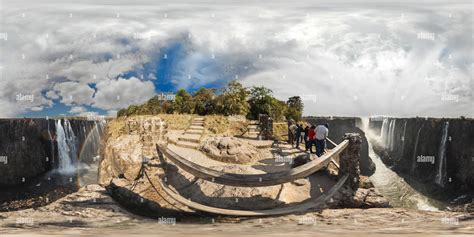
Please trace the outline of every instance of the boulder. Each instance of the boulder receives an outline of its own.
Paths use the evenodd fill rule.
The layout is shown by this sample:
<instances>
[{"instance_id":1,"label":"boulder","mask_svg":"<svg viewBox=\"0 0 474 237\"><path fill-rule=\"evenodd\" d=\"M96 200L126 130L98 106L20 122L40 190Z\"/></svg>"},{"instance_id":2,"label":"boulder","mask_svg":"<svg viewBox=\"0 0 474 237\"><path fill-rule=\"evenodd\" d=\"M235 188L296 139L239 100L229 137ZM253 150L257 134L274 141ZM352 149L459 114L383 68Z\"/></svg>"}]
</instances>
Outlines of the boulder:
<instances>
[{"instance_id":1,"label":"boulder","mask_svg":"<svg viewBox=\"0 0 474 237\"><path fill-rule=\"evenodd\" d=\"M203 152L210 157L214 159L225 163L242 164L250 164L263 158L263 156L259 150L248 142L234 137L212 137L203 141L199 148L199 150Z\"/></svg>"}]
</instances>

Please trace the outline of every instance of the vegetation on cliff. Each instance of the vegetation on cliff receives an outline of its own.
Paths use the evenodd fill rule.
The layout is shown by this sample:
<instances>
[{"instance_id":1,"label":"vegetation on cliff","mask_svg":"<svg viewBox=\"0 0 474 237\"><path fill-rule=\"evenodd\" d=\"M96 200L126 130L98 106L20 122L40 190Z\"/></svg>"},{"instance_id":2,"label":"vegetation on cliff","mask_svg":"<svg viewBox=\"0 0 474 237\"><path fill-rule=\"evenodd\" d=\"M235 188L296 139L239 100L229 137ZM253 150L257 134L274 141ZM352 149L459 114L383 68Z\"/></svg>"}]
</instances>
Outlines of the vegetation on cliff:
<instances>
[{"instance_id":1,"label":"vegetation on cliff","mask_svg":"<svg viewBox=\"0 0 474 237\"><path fill-rule=\"evenodd\" d=\"M264 87L255 87L247 88L237 81L231 81L225 87L217 89L211 88L202 88L193 93L190 93L183 89L178 90L173 100L167 100L157 95L140 105L131 105L127 108L119 110L117 114L118 117L137 115L176 114L220 115L243 115L250 119L258 119L258 114L268 114L276 121L281 121L287 119L293 119L299 122L302 118L303 104L299 96L293 96L286 102L279 100L273 96L272 90Z\"/></svg>"}]
</instances>

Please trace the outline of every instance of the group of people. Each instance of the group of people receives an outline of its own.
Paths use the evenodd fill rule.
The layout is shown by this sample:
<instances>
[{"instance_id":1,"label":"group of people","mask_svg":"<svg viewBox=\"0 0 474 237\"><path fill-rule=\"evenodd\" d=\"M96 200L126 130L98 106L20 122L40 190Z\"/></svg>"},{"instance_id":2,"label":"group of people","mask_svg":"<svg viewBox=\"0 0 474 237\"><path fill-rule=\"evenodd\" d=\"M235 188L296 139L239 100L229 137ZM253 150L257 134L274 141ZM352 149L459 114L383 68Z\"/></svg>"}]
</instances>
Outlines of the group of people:
<instances>
[{"instance_id":1,"label":"group of people","mask_svg":"<svg viewBox=\"0 0 474 237\"><path fill-rule=\"evenodd\" d=\"M304 142L305 146L305 150L313 154L313 146L317 147L316 148L316 155L319 157L323 155L325 151L326 145L326 139L328 135L328 130L329 126L327 123L322 125L314 126L314 125L303 127L303 125L295 123L293 120L288 120L288 143L295 147L299 149L300 145Z\"/></svg>"}]
</instances>

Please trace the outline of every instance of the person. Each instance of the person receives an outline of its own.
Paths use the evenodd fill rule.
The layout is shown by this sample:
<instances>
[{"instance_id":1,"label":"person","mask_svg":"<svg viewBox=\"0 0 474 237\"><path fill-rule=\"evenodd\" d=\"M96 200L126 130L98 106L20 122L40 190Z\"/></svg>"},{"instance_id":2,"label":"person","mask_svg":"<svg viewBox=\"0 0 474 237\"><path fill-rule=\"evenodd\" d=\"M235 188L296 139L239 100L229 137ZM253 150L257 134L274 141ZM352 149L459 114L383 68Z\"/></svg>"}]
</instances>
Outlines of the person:
<instances>
[{"instance_id":1,"label":"person","mask_svg":"<svg viewBox=\"0 0 474 237\"><path fill-rule=\"evenodd\" d=\"M287 124L288 126L288 143L291 144L292 144L292 134L291 130L292 120L288 120Z\"/></svg>"},{"instance_id":2,"label":"person","mask_svg":"<svg viewBox=\"0 0 474 237\"><path fill-rule=\"evenodd\" d=\"M297 125L295 126L297 126L295 135L296 139L296 148L300 149L299 148L299 144L302 142L301 139L303 131L303 128L301 124Z\"/></svg>"},{"instance_id":3,"label":"person","mask_svg":"<svg viewBox=\"0 0 474 237\"><path fill-rule=\"evenodd\" d=\"M329 125L327 123L323 125L318 125L315 129L315 139L316 151L316 155L319 157L323 155L325 151L326 143L326 139L328 135L328 129Z\"/></svg>"},{"instance_id":4,"label":"person","mask_svg":"<svg viewBox=\"0 0 474 237\"><path fill-rule=\"evenodd\" d=\"M304 140L306 148L308 144L308 138L309 128L310 130L309 126L306 126L304 129Z\"/></svg>"},{"instance_id":5,"label":"person","mask_svg":"<svg viewBox=\"0 0 474 237\"><path fill-rule=\"evenodd\" d=\"M293 146L296 141L297 143L297 134L298 126L293 123L294 124L290 125L290 129L289 127L291 137L290 142L291 146Z\"/></svg>"},{"instance_id":6,"label":"person","mask_svg":"<svg viewBox=\"0 0 474 237\"><path fill-rule=\"evenodd\" d=\"M300 131L301 129L299 138L300 139L300 143L303 143L304 139L304 131L303 124L298 125L300 126Z\"/></svg>"},{"instance_id":7,"label":"person","mask_svg":"<svg viewBox=\"0 0 474 237\"><path fill-rule=\"evenodd\" d=\"M308 135L308 142L306 147L306 151L310 150L310 153L313 153L312 148L314 143L315 137L315 128L317 128L313 125L312 125L309 130Z\"/></svg>"}]
</instances>

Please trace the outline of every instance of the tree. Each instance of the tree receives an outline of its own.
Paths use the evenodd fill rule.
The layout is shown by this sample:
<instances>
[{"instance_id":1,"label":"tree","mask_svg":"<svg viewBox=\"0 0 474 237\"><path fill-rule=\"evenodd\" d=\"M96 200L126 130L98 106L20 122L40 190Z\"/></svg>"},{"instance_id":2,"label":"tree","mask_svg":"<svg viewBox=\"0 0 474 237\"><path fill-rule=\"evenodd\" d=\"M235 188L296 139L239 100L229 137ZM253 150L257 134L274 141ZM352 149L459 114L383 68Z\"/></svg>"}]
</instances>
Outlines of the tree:
<instances>
[{"instance_id":1,"label":"tree","mask_svg":"<svg viewBox=\"0 0 474 237\"><path fill-rule=\"evenodd\" d=\"M249 113L247 117L251 119L258 119L259 114L267 114L271 116L271 110L272 106L274 103L273 99L272 92L271 90L262 86L263 87L255 87L255 86L250 89L250 97L248 101L249 105L250 105L250 109Z\"/></svg>"},{"instance_id":2,"label":"tree","mask_svg":"<svg viewBox=\"0 0 474 237\"><path fill-rule=\"evenodd\" d=\"M286 113L286 118L289 119L293 119L296 121L301 121L302 117L302 114L304 106L302 101L300 97L298 96L292 96L294 97L290 97L287 102L288 109Z\"/></svg>"},{"instance_id":3,"label":"tree","mask_svg":"<svg viewBox=\"0 0 474 237\"><path fill-rule=\"evenodd\" d=\"M227 86L222 90L222 94L218 96L217 101L217 112L224 115L246 115L249 111L249 103L247 102L247 98L249 94L248 90L240 83L234 80L229 82Z\"/></svg>"},{"instance_id":4,"label":"tree","mask_svg":"<svg viewBox=\"0 0 474 237\"><path fill-rule=\"evenodd\" d=\"M175 111L179 113L186 113L190 114L194 113L194 102L192 97L186 90L182 89L179 89L175 97L175 107L176 105Z\"/></svg>"},{"instance_id":5,"label":"tree","mask_svg":"<svg viewBox=\"0 0 474 237\"><path fill-rule=\"evenodd\" d=\"M288 109L287 104L283 101L281 101L273 97L272 98L270 113L269 115L273 118L274 121L283 121L285 118L285 114L286 114Z\"/></svg>"},{"instance_id":6,"label":"tree","mask_svg":"<svg viewBox=\"0 0 474 237\"><path fill-rule=\"evenodd\" d=\"M193 98L194 100L195 107L194 108L194 112L200 115L205 115L217 113L216 112L215 93L215 89L201 88L195 93Z\"/></svg>"}]
</instances>

